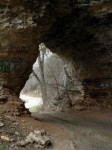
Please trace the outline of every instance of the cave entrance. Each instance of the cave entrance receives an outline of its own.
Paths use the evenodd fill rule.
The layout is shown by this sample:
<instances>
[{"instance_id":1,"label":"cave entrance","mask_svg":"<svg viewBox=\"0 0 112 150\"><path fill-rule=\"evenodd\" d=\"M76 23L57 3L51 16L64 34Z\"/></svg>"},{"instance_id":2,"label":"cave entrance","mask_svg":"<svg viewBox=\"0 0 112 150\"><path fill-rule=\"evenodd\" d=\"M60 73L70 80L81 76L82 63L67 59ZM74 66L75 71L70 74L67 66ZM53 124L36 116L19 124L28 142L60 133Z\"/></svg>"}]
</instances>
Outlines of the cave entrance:
<instances>
[{"instance_id":1,"label":"cave entrance","mask_svg":"<svg viewBox=\"0 0 112 150\"><path fill-rule=\"evenodd\" d=\"M62 105L66 106L63 103L63 99L66 99L64 100L67 105L67 102L69 106L72 106L72 101L71 97L74 90L75 87L76 89L76 86L74 86L74 80L72 77L72 72L73 70L71 66L70 61L67 61L63 59L56 54L51 52L45 45L46 44L42 43L39 46L39 50L40 52L37 59L32 68L32 72L30 75L28 80L25 85L20 94L20 98L25 102L25 107L31 111L31 112L35 112L43 110L43 108L47 109L48 110L58 110L62 108Z\"/></svg>"},{"instance_id":2,"label":"cave entrance","mask_svg":"<svg viewBox=\"0 0 112 150\"><path fill-rule=\"evenodd\" d=\"M30 112L37 112L41 110L43 110L43 100L44 102L46 98L47 100L47 93L48 89L47 85L48 79L48 74L47 62L48 62L50 57L52 57L52 52L43 44L45 43L41 43L39 46L39 50L40 52L35 63L33 64L32 68L32 72L29 77L29 78L26 82L24 87L23 88L20 93L20 99L24 102L25 108L29 109Z\"/></svg>"}]
</instances>

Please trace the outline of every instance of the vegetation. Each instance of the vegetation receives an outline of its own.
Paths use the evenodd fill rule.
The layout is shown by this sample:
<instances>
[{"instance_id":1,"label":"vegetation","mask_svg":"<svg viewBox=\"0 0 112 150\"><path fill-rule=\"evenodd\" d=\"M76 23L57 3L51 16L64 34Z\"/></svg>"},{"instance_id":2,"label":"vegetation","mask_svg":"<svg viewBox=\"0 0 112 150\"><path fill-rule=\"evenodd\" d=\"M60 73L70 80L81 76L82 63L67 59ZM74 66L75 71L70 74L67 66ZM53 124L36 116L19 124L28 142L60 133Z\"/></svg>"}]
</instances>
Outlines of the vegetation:
<instances>
[{"instance_id":1,"label":"vegetation","mask_svg":"<svg viewBox=\"0 0 112 150\"><path fill-rule=\"evenodd\" d=\"M2 145L0 145L0 150L4 150L4 149Z\"/></svg>"},{"instance_id":2,"label":"vegetation","mask_svg":"<svg viewBox=\"0 0 112 150\"><path fill-rule=\"evenodd\" d=\"M28 110L31 112L41 112L39 111L43 110L43 105L40 105L33 107Z\"/></svg>"}]
</instances>

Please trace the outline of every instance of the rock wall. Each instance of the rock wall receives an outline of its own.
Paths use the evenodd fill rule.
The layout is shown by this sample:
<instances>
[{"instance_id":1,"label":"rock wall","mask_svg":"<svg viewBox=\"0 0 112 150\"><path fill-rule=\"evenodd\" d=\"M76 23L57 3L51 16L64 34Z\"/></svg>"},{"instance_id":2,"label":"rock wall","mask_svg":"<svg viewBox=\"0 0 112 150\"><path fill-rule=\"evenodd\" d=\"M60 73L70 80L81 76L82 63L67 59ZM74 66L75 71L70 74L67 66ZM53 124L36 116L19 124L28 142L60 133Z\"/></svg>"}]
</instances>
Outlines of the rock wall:
<instances>
[{"instance_id":1,"label":"rock wall","mask_svg":"<svg viewBox=\"0 0 112 150\"><path fill-rule=\"evenodd\" d=\"M68 15L61 17L57 21L50 29L45 38L45 44L52 50L60 55L65 57L74 61L74 67L76 76L78 80L82 82L81 86L83 87L81 90L81 95L77 96L73 103L75 104L73 109L82 108L86 109L111 110L112 108L112 101L111 103L112 95L112 89L111 85L112 81L112 61L111 63L112 55L112 1L87 1L91 3L81 3L81 0L77 8L75 2L75 7Z\"/></svg>"},{"instance_id":2,"label":"rock wall","mask_svg":"<svg viewBox=\"0 0 112 150\"><path fill-rule=\"evenodd\" d=\"M28 77L31 72L32 66L35 60L38 55L38 47L39 43L43 42L54 52L66 58L74 61L74 67L76 71L78 80L82 82L83 88L83 96L82 101L77 104L84 105L88 108L94 105L101 109L105 107L107 109L111 102L110 101L111 98L112 66L111 62L112 56L112 4L111 0L56 0L58 1L50 0L10 0L0 0L0 56L0 103L2 108L4 105L4 111L0 110L3 112L7 110L11 112L15 111L15 113L22 112L23 108L22 104L18 100L16 96L18 96L20 91L24 85ZM107 104L107 98L109 102Z\"/></svg>"},{"instance_id":3,"label":"rock wall","mask_svg":"<svg viewBox=\"0 0 112 150\"><path fill-rule=\"evenodd\" d=\"M5 105L1 105L1 110L2 112L6 111L19 115L23 110L23 106L21 101L16 96L20 97L19 96L19 94L29 76L32 71L32 66L34 63L38 55L38 47L42 37L46 31L49 27L49 24L45 24L41 25L41 19L43 18L44 8L41 11L40 8L43 7L43 4L39 3L39 13L37 12L33 12L30 2L22 1L18 0L13 0L9 1L0 1L0 104L4 104ZM34 21L36 17L41 17L40 21L38 26Z\"/></svg>"}]
</instances>

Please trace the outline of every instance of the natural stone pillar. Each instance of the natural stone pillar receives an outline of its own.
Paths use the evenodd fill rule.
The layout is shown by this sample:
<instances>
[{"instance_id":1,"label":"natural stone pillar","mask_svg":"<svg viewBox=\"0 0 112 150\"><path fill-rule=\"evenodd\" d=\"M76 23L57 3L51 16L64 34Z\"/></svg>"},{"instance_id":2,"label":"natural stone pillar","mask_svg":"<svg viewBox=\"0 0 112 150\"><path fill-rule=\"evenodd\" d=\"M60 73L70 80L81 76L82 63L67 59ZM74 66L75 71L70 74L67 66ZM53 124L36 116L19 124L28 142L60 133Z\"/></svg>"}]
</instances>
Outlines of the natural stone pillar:
<instances>
[{"instance_id":1,"label":"natural stone pillar","mask_svg":"<svg viewBox=\"0 0 112 150\"><path fill-rule=\"evenodd\" d=\"M23 104L18 97L19 97L19 94L32 70L32 66L36 59L38 55L38 48L40 36L39 32L43 31L42 30L41 27L37 27L33 20L33 12L32 15L26 6L25 8L25 4L24 1L15 0L5 1L0 0L0 113L8 112L10 115L10 113L14 115L19 115L24 112L23 110L24 108Z\"/></svg>"}]
</instances>

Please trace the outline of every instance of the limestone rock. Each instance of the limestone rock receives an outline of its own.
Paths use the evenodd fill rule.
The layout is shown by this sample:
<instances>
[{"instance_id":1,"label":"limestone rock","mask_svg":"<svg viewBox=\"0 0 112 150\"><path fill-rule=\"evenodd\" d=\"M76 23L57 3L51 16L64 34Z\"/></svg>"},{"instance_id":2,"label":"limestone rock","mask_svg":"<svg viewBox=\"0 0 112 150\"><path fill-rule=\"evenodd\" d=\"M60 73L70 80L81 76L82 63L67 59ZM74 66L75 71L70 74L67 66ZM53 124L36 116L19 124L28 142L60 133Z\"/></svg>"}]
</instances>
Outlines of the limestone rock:
<instances>
[{"instance_id":1,"label":"limestone rock","mask_svg":"<svg viewBox=\"0 0 112 150\"><path fill-rule=\"evenodd\" d=\"M43 149L47 147L51 146L51 142L45 131L41 130L43 131L35 130L34 132L30 132L29 134L25 139L25 140L20 141L15 145L20 146L27 146L25 145L36 143L36 147Z\"/></svg>"}]
</instances>

